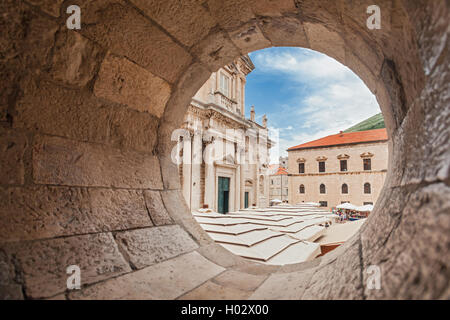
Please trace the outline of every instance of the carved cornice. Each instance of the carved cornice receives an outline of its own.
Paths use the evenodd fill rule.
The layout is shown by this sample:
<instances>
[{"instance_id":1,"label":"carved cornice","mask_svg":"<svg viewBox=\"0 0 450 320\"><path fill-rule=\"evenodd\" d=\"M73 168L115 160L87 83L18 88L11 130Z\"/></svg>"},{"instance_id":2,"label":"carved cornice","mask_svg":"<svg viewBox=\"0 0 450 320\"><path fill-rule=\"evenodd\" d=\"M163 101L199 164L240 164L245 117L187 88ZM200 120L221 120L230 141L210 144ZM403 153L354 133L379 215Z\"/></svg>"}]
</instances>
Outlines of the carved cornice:
<instances>
[{"instance_id":1,"label":"carved cornice","mask_svg":"<svg viewBox=\"0 0 450 320\"><path fill-rule=\"evenodd\" d=\"M306 159L304 158L298 158L297 161L297 163L305 163L306 161Z\"/></svg>"},{"instance_id":2,"label":"carved cornice","mask_svg":"<svg viewBox=\"0 0 450 320\"><path fill-rule=\"evenodd\" d=\"M337 156L337 159L342 160L349 159L350 157L349 155L345 154L341 154Z\"/></svg>"},{"instance_id":3,"label":"carved cornice","mask_svg":"<svg viewBox=\"0 0 450 320\"><path fill-rule=\"evenodd\" d=\"M320 156L316 158L316 161L326 161L328 158L324 156Z\"/></svg>"},{"instance_id":4,"label":"carved cornice","mask_svg":"<svg viewBox=\"0 0 450 320\"><path fill-rule=\"evenodd\" d=\"M374 156L374 154L370 152L367 152L363 153L359 156L362 158L370 158Z\"/></svg>"}]
</instances>

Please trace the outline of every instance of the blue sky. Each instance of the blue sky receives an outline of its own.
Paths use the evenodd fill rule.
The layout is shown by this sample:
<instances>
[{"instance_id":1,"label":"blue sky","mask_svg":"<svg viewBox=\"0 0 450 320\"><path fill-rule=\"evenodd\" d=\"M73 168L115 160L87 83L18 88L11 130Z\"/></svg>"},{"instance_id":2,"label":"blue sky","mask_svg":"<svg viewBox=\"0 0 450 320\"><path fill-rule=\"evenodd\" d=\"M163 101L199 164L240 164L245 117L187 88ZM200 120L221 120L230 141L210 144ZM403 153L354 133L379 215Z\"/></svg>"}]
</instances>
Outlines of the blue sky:
<instances>
[{"instance_id":1,"label":"blue sky","mask_svg":"<svg viewBox=\"0 0 450 320\"><path fill-rule=\"evenodd\" d=\"M277 162L278 155L287 155L285 150L289 147L328 135L337 133L381 111L375 97L365 85L360 78L349 69L332 58L312 50L299 48L269 48L253 52L249 54L256 68L247 76L246 93L246 116L249 117L250 106L255 105L256 119L260 123L263 113L267 115L269 129L279 129L279 144L271 150L271 162ZM277 135L272 130L273 138Z\"/></svg>"}]
</instances>

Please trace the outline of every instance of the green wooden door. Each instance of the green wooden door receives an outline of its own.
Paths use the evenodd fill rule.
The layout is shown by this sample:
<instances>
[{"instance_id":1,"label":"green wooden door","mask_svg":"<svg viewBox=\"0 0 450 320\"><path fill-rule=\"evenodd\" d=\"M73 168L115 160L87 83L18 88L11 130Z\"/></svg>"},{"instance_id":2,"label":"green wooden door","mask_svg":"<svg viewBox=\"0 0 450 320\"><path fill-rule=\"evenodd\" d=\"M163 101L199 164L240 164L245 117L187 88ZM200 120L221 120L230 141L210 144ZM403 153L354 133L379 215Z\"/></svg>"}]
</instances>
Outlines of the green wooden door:
<instances>
[{"instance_id":1,"label":"green wooden door","mask_svg":"<svg viewBox=\"0 0 450 320\"><path fill-rule=\"evenodd\" d=\"M245 195L244 208L248 208L249 206L249 192L245 192Z\"/></svg>"},{"instance_id":2,"label":"green wooden door","mask_svg":"<svg viewBox=\"0 0 450 320\"><path fill-rule=\"evenodd\" d=\"M230 178L223 177L219 177L218 180L218 212L226 214L229 210L229 198Z\"/></svg>"}]
</instances>

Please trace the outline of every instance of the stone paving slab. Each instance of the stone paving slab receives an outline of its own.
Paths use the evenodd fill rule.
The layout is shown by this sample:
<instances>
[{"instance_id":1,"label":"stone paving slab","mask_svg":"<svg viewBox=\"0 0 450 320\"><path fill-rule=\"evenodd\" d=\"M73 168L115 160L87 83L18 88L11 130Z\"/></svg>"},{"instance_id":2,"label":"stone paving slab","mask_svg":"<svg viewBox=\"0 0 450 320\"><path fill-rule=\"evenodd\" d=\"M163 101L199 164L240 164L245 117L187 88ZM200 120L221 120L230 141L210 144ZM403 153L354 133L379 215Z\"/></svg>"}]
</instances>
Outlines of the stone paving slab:
<instances>
[{"instance_id":1,"label":"stone paving slab","mask_svg":"<svg viewBox=\"0 0 450 320\"><path fill-rule=\"evenodd\" d=\"M225 270L224 268L213 263L205 258L197 252L192 252L143 269L135 272L100 283L70 294L69 299L130 299L134 300L139 299L174 299L186 293L212 278ZM188 277L185 271L188 269Z\"/></svg>"},{"instance_id":2,"label":"stone paving slab","mask_svg":"<svg viewBox=\"0 0 450 320\"><path fill-rule=\"evenodd\" d=\"M295 233L292 233L288 235L292 237L301 240L310 241L312 242L324 235L326 231L326 228L321 226L314 225L306 228Z\"/></svg>"},{"instance_id":3,"label":"stone paving slab","mask_svg":"<svg viewBox=\"0 0 450 320\"><path fill-rule=\"evenodd\" d=\"M321 252L320 245L316 243L304 241L300 241L302 242L295 243L289 246L268 260L263 263L274 265L283 265L309 261L315 258Z\"/></svg>"},{"instance_id":4,"label":"stone paving slab","mask_svg":"<svg viewBox=\"0 0 450 320\"><path fill-rule=\"evenodd\" d=\"M117 233L115 236L119 245L122 250L128 257L133 266L139 269L168 259L178 255L184 253L197 249L199 247L195 242L187 233L187 232L178 225L165 226L141 229L122 232Z\"/></svg>"},{"instance_id":5,"label":"stone paving slab","mask_svg":"<svg viewBox=\"0 0 450 320\"><path fill-rule=\"evenodd\" d=\"M254 245L251 247L247 247L239 245L225 244L220 244L224 247L230 251L235 254L243 257L260 261L266 261L284 249L293 244L300 241L286 236L279 236L267 240Z\"/></svg>"},{"instance_id":6,"label":"stone paving slab","mask_svg":"<svg viewBox=\"0 0 450 320\"><path fill-rule=\"evenodd\" d=\"M212 232L208 233L212 239L219 243L241 245L245 246L250 247L258 243L269 239L275 237L281 236L284 234L282 233L271 230L265 229L267 230L258 230L252 231L238 235L230 235Z\"/></svg>"},{"instance_id":7,"label":"stone paving slab","mask_svg":"<svg viewBox=\"0 0 450 320\"><path fill-rule=\"evenodd\" d=\"M260 230L264 230L268 228L265 226L248 223L249 224L243 224L227 226L214 225L210 224L201 224L201 226L205 231L210 232L229 234L236 235L244 233L251 231Z\"/></svg>"}]
</instances>

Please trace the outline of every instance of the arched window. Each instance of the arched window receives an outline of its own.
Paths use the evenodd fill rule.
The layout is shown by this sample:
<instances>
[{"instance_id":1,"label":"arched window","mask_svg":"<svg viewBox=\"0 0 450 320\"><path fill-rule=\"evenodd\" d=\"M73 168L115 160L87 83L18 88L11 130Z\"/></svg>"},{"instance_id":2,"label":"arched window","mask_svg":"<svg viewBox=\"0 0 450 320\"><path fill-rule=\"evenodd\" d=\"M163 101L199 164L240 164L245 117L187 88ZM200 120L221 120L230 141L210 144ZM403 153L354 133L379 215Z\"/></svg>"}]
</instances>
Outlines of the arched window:
<instances>
[{"instance_id":1,"label":"arched window","mask_svg":"<svg viewBox=\"0 0 450 320\"><path fill-rule=\"evenodd\" d=\"M370 183L365 183L364 186L364 193L366 194L370 194L371 192L371 187Z\"/></svg>"},{"instance_id":2,"label":"arched window","mask_svg":"<svg viewBox=\"0 0 450 320\"><path fill-rule=\"evenodd\" d=\"M325 194L326 192L326 188L324 184L321 184L320 187L320 194Z\"/></svg>"},{"instance_id":3,"label":"arched window","mask_svg":"<svg viewBox=\"0 0 450 320\"><path fill-rule=\"evenodd\" d=\"M304 194L305 192L305 187L302 183L299 187L299 192L300 194Z\"/></svg>"},{"instance_id":4,"label":"arched window","mask_svg":"<svg viewBox=\"0 0 450 320\"><path fill-rule=\"evenodd\" d=\"M342 194L348 194L348 185L344 183L345 184L342 184L341 190Z\"/></svg>"}]
</instances>

